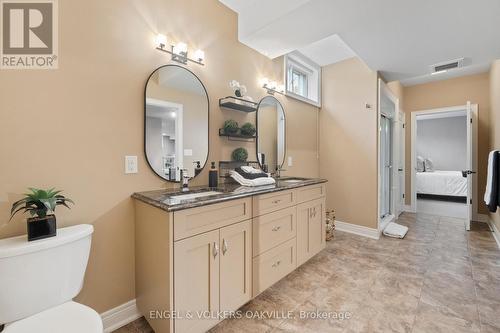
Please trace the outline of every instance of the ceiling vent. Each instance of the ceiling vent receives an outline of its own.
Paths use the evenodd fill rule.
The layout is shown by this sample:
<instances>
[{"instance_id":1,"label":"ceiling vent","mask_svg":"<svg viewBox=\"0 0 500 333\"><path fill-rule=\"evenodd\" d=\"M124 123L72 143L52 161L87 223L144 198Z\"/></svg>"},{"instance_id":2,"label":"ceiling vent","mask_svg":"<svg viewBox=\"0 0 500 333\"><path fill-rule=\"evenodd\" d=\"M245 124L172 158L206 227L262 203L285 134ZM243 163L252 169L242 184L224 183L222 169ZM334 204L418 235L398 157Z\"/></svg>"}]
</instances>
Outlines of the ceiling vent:
<instances>
[{"instance_id":1,"label":"ceiling vent","mask_svg":"<svg viewBox=\"0 0 500 333\"><path fill-rule=\"evenodd\" d=\"M437 74L447 72L447 71L463 67L464 59L465 58L461 58L459 59L453 60L439 63L431 66L431 74Z\"/></svg>"}]
</instances>

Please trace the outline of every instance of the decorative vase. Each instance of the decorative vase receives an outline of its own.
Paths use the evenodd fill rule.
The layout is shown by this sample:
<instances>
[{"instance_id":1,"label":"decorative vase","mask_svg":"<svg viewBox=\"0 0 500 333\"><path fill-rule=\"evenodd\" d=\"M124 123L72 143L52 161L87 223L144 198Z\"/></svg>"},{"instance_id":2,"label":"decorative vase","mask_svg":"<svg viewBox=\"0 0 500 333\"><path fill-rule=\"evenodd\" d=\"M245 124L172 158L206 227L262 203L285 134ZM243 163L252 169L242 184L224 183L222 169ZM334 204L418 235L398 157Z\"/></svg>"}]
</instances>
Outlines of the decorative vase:
<instances>
[{"instance_id":1,"label":"decorative vase","mask_svg":"<svg viewBox=\"0 0 500 333\"><path fill-rule=\"evenodd\" d=\"M47 238L56 236L56 219L55 215L48 215L42 218L37 217L27 218L27 225L28 241L32 241Z\"/></svg>"}]
</instances>

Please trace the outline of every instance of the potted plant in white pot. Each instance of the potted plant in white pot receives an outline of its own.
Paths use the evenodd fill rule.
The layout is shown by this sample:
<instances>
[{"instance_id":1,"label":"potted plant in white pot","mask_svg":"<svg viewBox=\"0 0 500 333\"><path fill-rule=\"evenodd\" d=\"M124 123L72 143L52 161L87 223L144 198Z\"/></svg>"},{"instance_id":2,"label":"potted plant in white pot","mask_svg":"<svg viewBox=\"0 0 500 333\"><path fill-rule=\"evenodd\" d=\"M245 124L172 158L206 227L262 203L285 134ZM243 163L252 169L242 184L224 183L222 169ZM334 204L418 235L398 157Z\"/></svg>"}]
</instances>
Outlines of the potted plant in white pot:
<instances>
[{"instance_id":1,"label":"potted plant in white pot","mask_svg":"<svg viewBox=\"0 0 500 333\"><path fill-rule=\"evenodd\" d=\"M26 193L22 199L13 203L11 211L11 220L15 214L21 211L24 213L28 213L32 216L27 219L27 225L28 241L31 241L56 236L56 216L54 215L56 207L60 205L67 207L69 209L68 203L75 204L72 200L60 194L61 192L54 189L45 190L33 188L29 188L30 193Z\"/></svg>"}]
</instances>

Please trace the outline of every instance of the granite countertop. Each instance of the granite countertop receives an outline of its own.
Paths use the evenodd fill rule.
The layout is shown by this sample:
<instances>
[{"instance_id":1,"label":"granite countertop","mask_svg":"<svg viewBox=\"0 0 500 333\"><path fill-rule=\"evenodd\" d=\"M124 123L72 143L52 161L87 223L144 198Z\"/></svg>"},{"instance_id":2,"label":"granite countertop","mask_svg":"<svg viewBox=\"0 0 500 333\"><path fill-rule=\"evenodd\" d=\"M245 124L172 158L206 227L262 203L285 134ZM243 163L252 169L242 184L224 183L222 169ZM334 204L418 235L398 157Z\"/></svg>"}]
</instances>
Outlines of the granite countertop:
<instances>
[{"instance_id":1,"label":"granite countertop","mask_svg":"<svg viewBox=\"0 0 500 333\"><path fill-rule=\"evenodd\" d=\"M133 198L141 201L166 211L175 211L202 206L247 197L259 194L263 194L291 189L327 182L327 179L311 178L300 178L290 177L277 180L276 184L253 187L248 187L237 184L230 183L222 184L217 188L201 187L189 187L188 191L182 191L178 188L141 192L137 192L132 195ZM177 199L171 197L180 195L206 192L208 191L215 191L220 193L189 199Z\"/></svg>"}]
</instances>

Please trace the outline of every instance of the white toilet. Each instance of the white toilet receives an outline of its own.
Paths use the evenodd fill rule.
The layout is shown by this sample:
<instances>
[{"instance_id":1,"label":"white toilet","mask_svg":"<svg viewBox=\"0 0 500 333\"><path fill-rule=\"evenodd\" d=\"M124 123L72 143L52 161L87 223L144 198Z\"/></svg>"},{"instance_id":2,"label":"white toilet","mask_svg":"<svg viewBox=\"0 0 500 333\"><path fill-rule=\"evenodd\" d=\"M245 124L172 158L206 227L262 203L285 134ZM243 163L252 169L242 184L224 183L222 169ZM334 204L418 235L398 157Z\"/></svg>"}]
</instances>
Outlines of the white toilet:
<instances>
[{"instance_id":1,"label":"white toilet","mask_svg":"<svg viewBox=\"0 0 500 333\"><path fill-rule=\"evenodd\" d=\"M84 224L58 229L56 237L36 241L28 242L26 235L0 240L0 325L4 324L3 333L103 333L103 327L101 318L97 312L87 306L71 301L82 289L84 276L89 256L93 226Z\"/></svg>"}]
</instances>

